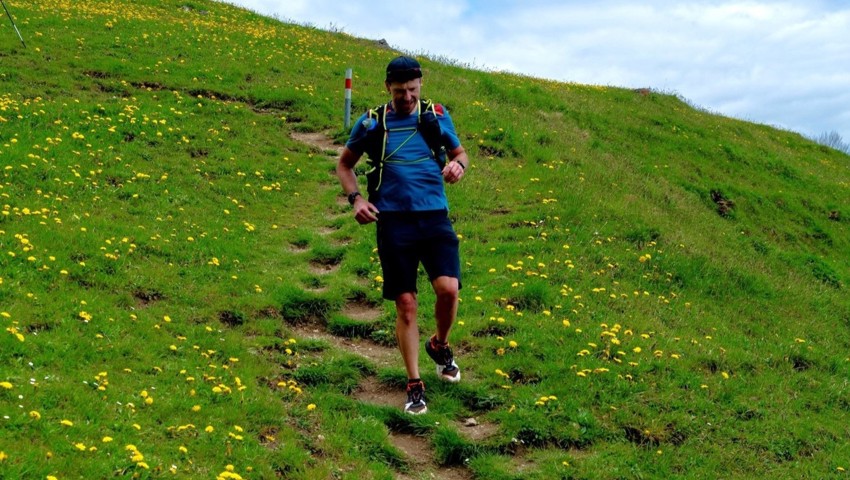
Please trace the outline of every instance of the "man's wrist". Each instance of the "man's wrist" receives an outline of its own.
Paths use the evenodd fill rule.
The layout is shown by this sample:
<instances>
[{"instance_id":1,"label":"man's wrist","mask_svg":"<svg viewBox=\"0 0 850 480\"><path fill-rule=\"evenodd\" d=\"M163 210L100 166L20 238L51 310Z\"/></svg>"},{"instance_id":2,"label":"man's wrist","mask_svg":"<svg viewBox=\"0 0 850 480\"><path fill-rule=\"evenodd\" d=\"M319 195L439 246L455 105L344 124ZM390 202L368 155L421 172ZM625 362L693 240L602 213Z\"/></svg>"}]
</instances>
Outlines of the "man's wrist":
<instances>
[{"instance_id":1,"label":"man's wrist","mask_svg":"<svg viewBox=\"0 0 850 480\"><path fill-rule=\"evenodd\" d=\"M355 191L353 192L348 194L347 197L348 201L350 205L354 205L355 201L358 196L362 196L360 192L359 191Z\"/></svg>"},{"instance_id":2,"label":"man's wrist","mask_svg":"<svg viewBox=\"0 0 850 480\"><path fill-rule=\"evenodd\" d=\"M461 170L465 170L467 167L464 163L458 160L455 160L455 164L456 163L463 169Z\"/></svg>"}]
</instances>

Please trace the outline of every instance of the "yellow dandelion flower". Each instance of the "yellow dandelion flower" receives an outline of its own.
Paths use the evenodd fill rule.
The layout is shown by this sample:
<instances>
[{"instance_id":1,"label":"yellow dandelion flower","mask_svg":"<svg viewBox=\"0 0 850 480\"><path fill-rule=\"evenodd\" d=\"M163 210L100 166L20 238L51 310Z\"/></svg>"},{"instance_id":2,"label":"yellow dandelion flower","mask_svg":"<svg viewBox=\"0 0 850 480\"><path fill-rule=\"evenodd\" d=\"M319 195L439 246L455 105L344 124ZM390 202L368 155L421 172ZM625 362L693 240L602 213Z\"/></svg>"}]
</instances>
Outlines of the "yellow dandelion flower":
<instances>
[{"instance_id":1,"label":"yellow dandelion flower","mask_svg":"<svg viewBox=\"0 0 850 480\"><path fill-rule=\"evenodd\" d=\"M2 381L4 382L0 382L0 387L4 388L5 389L11 389L13 388L13 384L7 381Z\"/></svg>"},{"instance_id":2,"label":"yellow dandelion flower","mask_svg":"<svg viewBox=\"0 0 850 480\"><path fill-rule=\"evenodd\" d=\"M307 408L308 411L311 411L316 409L316 405L311 403L311 404L308 405Z\"/></svg>"},{"instance_id":3,"label":"yellow dandelion flower","mask_svg":"<svg viewBox=\"0 0 850 480\"><path fill-rule=\"evenodd\" d=\"M74 425L75 424L71 421L66 419L64 419L60 421L60 424L64 425L69 427Z\"/></svg>"}]
</instances>

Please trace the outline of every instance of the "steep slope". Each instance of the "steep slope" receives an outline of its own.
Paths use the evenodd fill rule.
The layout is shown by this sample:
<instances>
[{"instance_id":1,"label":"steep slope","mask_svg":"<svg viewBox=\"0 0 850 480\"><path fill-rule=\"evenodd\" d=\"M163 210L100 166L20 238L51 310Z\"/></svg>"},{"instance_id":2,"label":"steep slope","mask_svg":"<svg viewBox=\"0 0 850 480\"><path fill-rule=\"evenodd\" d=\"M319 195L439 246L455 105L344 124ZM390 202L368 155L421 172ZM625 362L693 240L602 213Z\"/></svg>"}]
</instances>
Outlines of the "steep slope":
<instances>
[{"instance_id":1,"label":"steep slope","mask_svg":"<svg viewBox=\"0 0 850 480\"><path fill-rule=\"evenodd\" d=\"M458 478L829 477L849 469L847 439L850 251L850 158L789 132L711 114L665 92L551 82L424 59L425 92L450 110L473 163L466 180L448 190L465 266L460 317L453 337L466 381L451 387L426 377L434 412L423 418L406 418L393 405L364 400L363 391L402 396L403 370L357 350L393 346L394 308L379 299L380 275L371 228L355 225L332 172L341 141L344 69L355 69L354 111L386 101L380 70L396 53L365 39L275 21L222 3L202 1L49 1L9 3L28 46L23 49L9 23L0 23L0 353L0 478L104 478L114 476L205 478L412 478L438 472ZM391 440L415 434L431 463L414 458ZM422 288L422 332L430 331L428 288ZM464 422L471 417L489 433L470 436ZM300 140L323 137L337 141L332 149Z\"/></svg>"}]
</instances>

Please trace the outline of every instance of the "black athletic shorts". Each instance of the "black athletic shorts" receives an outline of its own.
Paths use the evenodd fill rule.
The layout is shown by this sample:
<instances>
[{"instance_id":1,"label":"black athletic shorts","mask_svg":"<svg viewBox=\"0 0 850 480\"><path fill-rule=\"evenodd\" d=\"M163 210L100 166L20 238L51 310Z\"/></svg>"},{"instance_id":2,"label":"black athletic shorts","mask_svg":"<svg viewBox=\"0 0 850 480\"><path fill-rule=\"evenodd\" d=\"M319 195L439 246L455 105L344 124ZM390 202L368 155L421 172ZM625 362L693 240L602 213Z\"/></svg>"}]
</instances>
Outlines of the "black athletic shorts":
<instances>
[{"instance_id":1,"label":"black athletic shorts","mask_svg":"<svg viewBox=\"0 0 850 480\"><path fill-rule=\"evenodd\" d=\"M417 292L417 282L419 263L423 266L430 281L442 276L457 278L460 285L459 241L445 210L427 212L381 212L377 224L377 245L383 273L383 298L394 301L401 293Z\"/></svg>"}]
</instances>

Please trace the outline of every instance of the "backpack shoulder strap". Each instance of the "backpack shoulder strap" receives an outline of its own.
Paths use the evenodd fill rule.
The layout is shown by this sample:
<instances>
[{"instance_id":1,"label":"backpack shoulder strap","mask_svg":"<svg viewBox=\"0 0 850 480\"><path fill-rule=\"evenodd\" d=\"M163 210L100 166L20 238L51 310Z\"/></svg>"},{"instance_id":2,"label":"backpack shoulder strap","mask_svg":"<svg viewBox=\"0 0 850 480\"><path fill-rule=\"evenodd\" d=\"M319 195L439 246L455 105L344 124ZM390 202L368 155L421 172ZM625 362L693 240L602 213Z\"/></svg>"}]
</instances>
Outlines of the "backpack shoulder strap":
<instances>
[{"instance_id":1,"label":"backpack shoulder strap","mask_svg":"<svg viewBox=\"0 0 850 480\"><path fill-rule=\"evenodd\" d=\"M373 158L374 154L370 152L370 162L377 164L382 163L383 159L385 147L387 130L386 123L386 117L387 104L386 104L367 110L367 117L363 124L366 126L366 139L369 146L368 151L373 152L382 151L381 158Z\"/></svg>"},{"instance_id":2,"label":"backpack shoulder strap","mask_svg":"<svg viewBox=\"0 0 850 480\"><path fill-rule=\"evenodd\" d=\"M370 109L368 114L370 118L372 118L377 122L376 127L382 130L387 130L386 125L386 118L387 104L383 104L375 108Z\"/></svg>"},{"instance_id":3,"label":"backpack shoulder strap","mask_svg":"<svg viewBox=\"0 0 850 480\"><path fill-rule=\"evenodd\" d=\"M383 105L367 110L367 118L363 121L366 128L365 140L367 143L368 158L367 163L371 168L366 172L367 184L367 189L370 195L375 195L379 190L382 180L382 176L383 166L386 155L386 150L388 131L386 124L386 112L389 104L383 104Z\"/></svg>"},{"instance_id":4,"label":"backpack shoulder strap","mask_svg":"<svg viewBox=\"0 0 850 480\"><path fill-rule=\"evenodd\" d=\"M433 103L431 100L420 100L420 104L418 126L419 131L431 150L436 161L441 168L445 166L446 158L446 150L442 141L442 130L439 124L439 118L445 115L445 111L442 105Z\"/></svg>"}]
</instances>

